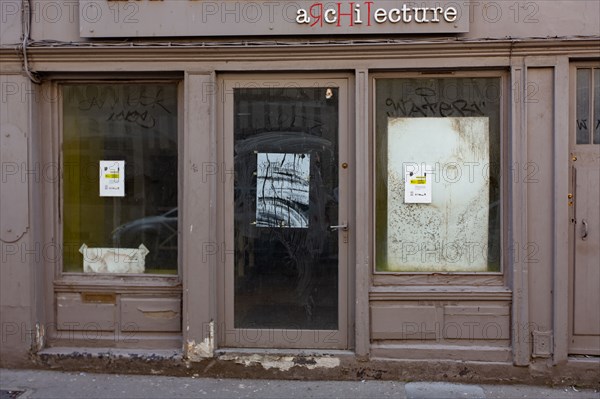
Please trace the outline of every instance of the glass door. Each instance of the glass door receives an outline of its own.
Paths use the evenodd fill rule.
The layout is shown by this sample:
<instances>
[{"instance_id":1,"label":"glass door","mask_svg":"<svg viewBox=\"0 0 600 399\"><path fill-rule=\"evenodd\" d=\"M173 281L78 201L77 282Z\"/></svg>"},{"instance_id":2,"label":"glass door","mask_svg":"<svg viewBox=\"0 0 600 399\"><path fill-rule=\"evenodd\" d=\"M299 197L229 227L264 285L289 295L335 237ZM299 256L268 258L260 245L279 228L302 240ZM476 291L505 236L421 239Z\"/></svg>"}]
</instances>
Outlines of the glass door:
<instances>
[{"instance_id":1,"label":"glass door","mask_svg":"<svg viewBox=\"0 0 600 399\"><path fill-rule=\"evenodd\" d=\"M221 339L226 346L288 348L345 348L347 344L347 251L349 230L347 206L347 112L347 91L344 81L298 79L293 81L226 80L224 102L224 158L233 171L225 181L224 193L225 211L225 280L225 327Z\"/></svg>"}]
</instances>

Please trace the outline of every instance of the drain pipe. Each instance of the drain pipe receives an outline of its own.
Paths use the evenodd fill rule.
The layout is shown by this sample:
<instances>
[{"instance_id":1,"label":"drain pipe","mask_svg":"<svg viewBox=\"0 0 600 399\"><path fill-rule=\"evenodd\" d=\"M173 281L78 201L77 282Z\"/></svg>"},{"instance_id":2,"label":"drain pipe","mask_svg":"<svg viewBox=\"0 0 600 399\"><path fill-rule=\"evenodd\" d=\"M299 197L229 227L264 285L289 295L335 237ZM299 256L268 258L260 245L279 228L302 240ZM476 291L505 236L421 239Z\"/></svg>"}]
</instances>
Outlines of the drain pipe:
<instances>
[{"instance_id":1,"label":"drain pipe","mask_svg":"<svg viewBox=\"0 0 600 399\"><path fill-rule=\"evenodd\" d=\"M29 68L27 51L27 47L30 40L31 17L32 19L30 0L22 0L22 33L23 41L21 47L22 54L23 58L23 65L24 71L31 81L36 84L40 84L41 80L33 70L32 72Z\"/></svg>"}]
</instances>

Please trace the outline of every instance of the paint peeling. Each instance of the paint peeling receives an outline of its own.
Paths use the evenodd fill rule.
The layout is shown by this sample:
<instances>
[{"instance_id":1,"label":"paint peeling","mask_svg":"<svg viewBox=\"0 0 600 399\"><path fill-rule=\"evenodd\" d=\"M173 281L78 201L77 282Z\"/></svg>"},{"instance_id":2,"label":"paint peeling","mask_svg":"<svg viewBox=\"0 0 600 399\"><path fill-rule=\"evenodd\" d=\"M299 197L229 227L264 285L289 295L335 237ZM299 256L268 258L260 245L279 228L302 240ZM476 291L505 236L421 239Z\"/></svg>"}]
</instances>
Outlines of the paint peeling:
<instances>
[{"instance_id":1,"label":"paint peeling","mask_svg":"<svg viewBox=\"0 0 600 399\"><path fill-rule=\"evenodd\" d=\"M36 352L41 350L45 347L46 337L45 325L38 322L36 325L34 349Z\"/></svg>"},{"instance_id":2,"label":"paint peeling","mask_svg":"<svg viewBox=\"0 0 600 399\"><path fill-rule=\"evenodd\" d=\"M188 361L197 362L207 358L212 358L214 355L214 321L209 322L209 336L205 338L202 342L198 343L194 340L188 340L186 344L186 353Z\"/></svg>"},{"instance_id":3,"label":"paint peeling","mask_svg":"<svg viewBox=\"0 0 600 399\"><path fill-rule=\"evenodd\" d=\"M146 317L156 319L172 319L179 316L179 313L172 310L146 310L139 308L138 307L138 311L142 312Z\"/></svg>"},{"instance_id":4,"label":"paint peeling","mask_svg":"<svg viewBox=\"0 0 600 399\"><path fill-rule=\"evenodd\" d=\"M297 356L271 355L254 354L250 355L223 355L219 356L219 360L230 361L247 366L261 365L265 370L276 369L283 371L287 371L294 367L303 367L310 370L319 369L328 369L335 368L340 366L340 359L336 357L320 356Z\"/></svg>"}]
</instances>

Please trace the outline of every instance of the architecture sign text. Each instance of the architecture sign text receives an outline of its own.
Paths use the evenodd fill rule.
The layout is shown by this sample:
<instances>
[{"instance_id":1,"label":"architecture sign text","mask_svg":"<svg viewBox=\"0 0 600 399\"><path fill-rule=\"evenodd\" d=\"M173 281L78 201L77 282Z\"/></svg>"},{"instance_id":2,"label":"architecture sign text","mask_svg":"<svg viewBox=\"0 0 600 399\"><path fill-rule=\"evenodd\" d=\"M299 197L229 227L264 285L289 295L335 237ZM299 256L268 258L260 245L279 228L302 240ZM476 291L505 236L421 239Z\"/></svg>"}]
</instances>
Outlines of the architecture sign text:
<instances>
[{"instance_id":1,"label":"architecture sign text","mask_svg":"<svg viewBox=\"0 0 600 399\"><path fill-rule=\"evenodd\" d=\"M325 24L330 24L339 27L343 25L352 26L363 24L370 26L374 24L395 23L438 23L442 22L455 23L458 17L458 11L456 7L442 7L438 6L428 7L411 7L404 3L402 6L389 9L378 7L379 2L369 1L363 2L339 2L328 5L324 3L314 3L307 9L298 9L296 22L300 24L309 24L313 26L317 25L321 27Z\"/></svg>"},{"instance_id":2,"label":"architecture sign text","mask_svg":"<svg viewBox=\"0 0 600 399\"><path fill-rule=\"evenodd\" d=\"M256 36L279 36L381 34L450 34L465 33L469 31L469 1L427 0L418 1L386 0L346 1L285 0L273 1L231 0L211 1L184 0L162 1L140 0L117 1L103 0L79 0L80 36L92 38L128 37L206 37L229 36L249 37Z\"/></svg>"}]
</instances>

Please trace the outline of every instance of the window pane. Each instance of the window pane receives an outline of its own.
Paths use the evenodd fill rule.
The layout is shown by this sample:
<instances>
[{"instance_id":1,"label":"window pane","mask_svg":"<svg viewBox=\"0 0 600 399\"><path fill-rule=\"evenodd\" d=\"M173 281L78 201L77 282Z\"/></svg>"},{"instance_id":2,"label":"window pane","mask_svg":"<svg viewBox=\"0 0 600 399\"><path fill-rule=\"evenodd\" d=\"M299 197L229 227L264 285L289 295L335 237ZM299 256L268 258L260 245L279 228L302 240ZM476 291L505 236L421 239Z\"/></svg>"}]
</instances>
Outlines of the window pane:
<instances>
[{"instance_id":1,"label":"window pane","mask_svg":"<svg viewBox=\"0 0 600 399\"><path fill-rule=\"evenodd\" d=\"M577 69L577 88L576 111L576 144L590 144L590 131L589 126L591 122L589 113L590 103L591 70L591 69Z\"/></svg>"},{"instance_id":2,"label":"window pane","mask_svg":"<svg viewBox=\"0 0 600 399\"><path fill-rule=\"evenodd\" d=\"M600 69L596 68L594 71L594 111L593 118L594 144L600 144Z\"/></svg>"},{"instance_id":3,"label":"window pane","mask_svg":"<svg viewBox=\"0 0 600 399\"><path fill-rule=\"evenodd\" d=\"M500 271L500 78L441 78L437 79L378 79L376 85L376 127L377 157L376 202L376 228L377 270L392 272L479 272Z\"/></svg>"},{"instance_id":4,"label":"window pane","mask_svg":"<svg viewBox=\"0 0 600 399\"><path fill-rule=\"evenodd\" d=\"M178 169L177 148L177 84L82 84L63 86L63 161L64 257L63 268L65 272L108 273L157 273L176 274L178 249L177 218Z\"/></svg>"},{"instance_id":5,"label":"window pane","mask_svg":"<svg viewBox=\"0 0 600 399\"><path fill-rule=\"evenodd\" d=\"M338 225L338 129L339 113L337 88L246 88L234 90L235 186L235 281L234 324L236 328L270 328L332 330L338 329L338 232L328 226Z\"/></svg>"}]
</instances>

